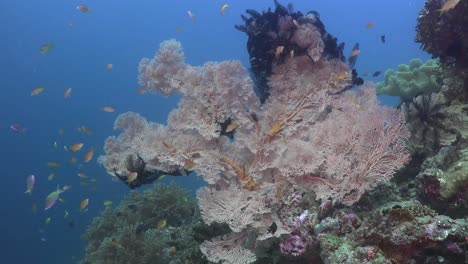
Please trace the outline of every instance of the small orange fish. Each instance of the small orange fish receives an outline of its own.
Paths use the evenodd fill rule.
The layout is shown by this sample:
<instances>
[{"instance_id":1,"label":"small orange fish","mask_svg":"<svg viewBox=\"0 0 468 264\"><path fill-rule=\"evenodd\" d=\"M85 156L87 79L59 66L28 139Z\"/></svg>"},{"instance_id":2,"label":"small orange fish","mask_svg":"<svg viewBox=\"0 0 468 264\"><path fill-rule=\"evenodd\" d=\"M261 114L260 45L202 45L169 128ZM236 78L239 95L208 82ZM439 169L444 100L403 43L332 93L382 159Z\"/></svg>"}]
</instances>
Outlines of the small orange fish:
<instances>
[{"instance_id":1,"label":"small orange fish","mask_svg":"<svg viewBox=\"0 0 468 264\"><path fill-rule=\"evenodd\" d=\"M360 50L358 49L356 49L352 51L349 57L353 57L358 55L359 53L360 55Z\"/></svg>"},{"instance_id":2,"label":"small orange fish","mask_svg":"<svg viewBox=\"0 0 468 264\"><path fill-rule=\"evenodd\" d=\"M72 88L67 88L64 93L64 98L69 98L70 97L72 92Z\"/></svg>"},{"instance_id":3,"label":"small orange fish","mask_svg":"<svg viewBox=\"0 0 468 264\"><path fill-rule=\"evenodd\" d=\"M113 68L113 64L110 64L110 63L106 65L106 67L107 71L111 71Z\"/></svg>"},{"instance_id":4,"label":"small orange fish","mask_svg":"<svg viewBox=\"0 0 468 264\"><path fill-rule=\"evenodd\" d=\"M187 11L189 18L193 21L191 22L195 22L196 17L194 13L192 13L189 9L188 12Z\"/></svg>"},{"instance_id":5,"label":"small orange fish","mask_svg":"<svg viewBox=\"0 0 468 264\"><path fill-rule=\"evenodd\" d=\"M229 124L226 129L226 133L228 133L232 131L238 127L238 126L237 124L232 122L232 123Z\"/></svg>"},{"instance_id":6,"label":"small orange fish","mask_svg":"<svg viewBox=\"0 0 468 264\"><path fill-rule=\"evenodd\" d=\"M75 157L71 157L69 161L69 163L73 164L77 163L77 158Z\"/></svg>"},{"instance_id":7,"label":"small orange fish","mask_svg":"<svg viewBox=\"0 0 468 264\"><path fill-rule=\"evenodd\" d=\"M177 33L181 33L183 31L182 27L177 27L176 30Z\"/></svg>"},{"instance_id":8,"label":"small orange fish","mask_svg":"<svg viewBox=\"0 0 468 264\"><path fill-rule=\"evenodd\" d=\"M438 10L440 12L440 16L454 8L459 2L461 0L447 0L442 7L442 8Z\"/></svg>"},{"instance_id":9,"label":"small orange fish","mask_svg":"<svg viewBox=\"0 0 468 264\"><path fill-rule=\"evenodd\" d=\"M80 151L82 148L84 144L82 143L75 143L77 144L70 145L69 149L74 152Z\"/></svg>"},{"instance_id":10,"label":"small orange fish","mask_svg":"<svg viewBox=\"0 0 468 264\"><path fill-rule=\"evenodd\" d=\"M111 113L115 111L115 109L114 108L110 106L106 106L106 107L101 108L102 111Z\"/></svg>"},{"instance_id":11,"label":"small orange fish","mask_svg":"<svg viewBox=\"0 0 468 264\"><path fill-rule=\"evenodd\" d=\"M283 53L284 49L284 46L277 46L275 50L275 57L278 58L279 58L279 56Z\"/></svg>"},{"instance_id":12,"label":"small orange fish","mask_svg":"<svg viewBox=\"0 0 468 264\"><path fill-rule=\"evenodd\" d=\"M36 87L38 88L34 88L31 92L31 96L36 96L44 92L45 90L45 88L43 87Z\"/></svg>"},{"instance_id":13,"label":"small orange fish","mask_svg":"<svg viewBox=\"0 0 468 264\"><path fill-rule=\"evenodd\" d=\"M64 129L60 128L58 131L58 134L61 136L65 135L64 134Z\"/></svg>"},{"instance_id":14,"label":"small orange fish","mask_svg":"<svg viewBox=\"0 0 468 264\"><path fill-rule=\"evenodd\" d=\"M366 24L366 28L369 29L374 27L374 23L370 22Z\"/></svg>"},{"instance_id":15,"label":"small orange fish","mask_svg":"<svg viewBox=\"0 0 468 264\"><path fill-rule=\"evenodd\" d=\"M146 93L147 91L147 90L143 88L139 88L137 91L138 93L142 95Z\"/></svg>"},{"instance_id":16,"label":"small orange fish","mask_svg":"<svg viewBox=\"0 0 468 264\"><path fill-rule=\"evenodd\" d=\"M80 211L83 212L85 208L89 205L89 198L87 198L83 200L80 204Z\"/></svg>"},{"instance_id":17,"label":"small orange fish","mask_svg":"<svg viewBox=\"0 0 468 264\"><path fill-rule=\"evenodd\" d=\"M89 13L91 11L88 6L84 5L85 4L81 4L77 6L76 9L81 12L84 13Z\"/></svg>"},{"instance_id":18,"label":"small orange fish","mask_svg":"<svg viewBox=\"0 0 468 264\"><path fill-rule=\"evenodd\" d=\"M226 3L224 3L221 7L220 11L223 16L225 15L225 9L230 6Z\"/></svg>"},{"instance_id":19,"label":"small orange fish","mask_svg":"<svg viewBox=\"0 0 468 264\"><path fill-rule=\"evenodd\" d=\"M86 163L92 160L94 153L94 148L92 148L85 154L84 158L84 162L86 162Z\"/></svg>"}]
</instances>

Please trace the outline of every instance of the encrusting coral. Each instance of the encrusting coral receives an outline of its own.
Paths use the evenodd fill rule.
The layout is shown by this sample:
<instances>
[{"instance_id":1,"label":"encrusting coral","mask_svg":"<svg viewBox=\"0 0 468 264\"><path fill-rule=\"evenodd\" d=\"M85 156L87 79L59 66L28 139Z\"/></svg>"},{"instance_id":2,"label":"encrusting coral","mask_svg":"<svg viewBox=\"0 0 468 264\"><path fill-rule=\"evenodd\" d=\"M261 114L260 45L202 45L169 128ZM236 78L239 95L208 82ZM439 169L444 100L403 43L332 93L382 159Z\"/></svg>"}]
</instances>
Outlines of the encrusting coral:
<instances>
[{"instance_id":1,"label":"encrusting coral","mask_svg":"<svg viewBox=\"0 0 468 264\"><path fill-rule=\"evenodd\" d=\"M210 62L198 67L185 64L181 44L174 40L164 41L153 59L142 59L139 69L139 82L148 90L165 95L178 94L182 96L178 108L170 113L167 126L147 121L137 113L124 113L117 118L115 127L124 130L119 136L107 138L104 155L100 161L111 175L129 175L125 160L130 156L138 156L144 161L148 170L172 171L178 168L185 168L203 177L208 186L200 189L197 193L202 219L207 223L227 223L233 233L204 242L200 247L210 262L222 260L226 263L249 263L255 261L258 249L298 235L301 225L296 218L300 215L289 215L293 207L285 206L289 191L284 192L283 187L294 191L296 186L302 186L306 192L313 191L324 207L327 203L351 205L358 201L362 195L380 182L391 179L393 174L410 158L404 143L410 134L404 125L403 112L378 105L374 87L370 82L356 90L347 90L352 84L352 74L347 64L340 58L326 56L328 45L311 45L323 41L323 37L311 22L304 20L296 24L287 13L280 13L280 21L293 21L292 36L296 44L303 33L315 38L305 54L292 54L283 57L284 61L273 65L272 74L268 81L270 96L263 102L254 94L253 83L241 63L236 61ZM312 241L305 248L315 245ZM309 219L306 213L301 219Z\"/></svg>"}]
</instances>

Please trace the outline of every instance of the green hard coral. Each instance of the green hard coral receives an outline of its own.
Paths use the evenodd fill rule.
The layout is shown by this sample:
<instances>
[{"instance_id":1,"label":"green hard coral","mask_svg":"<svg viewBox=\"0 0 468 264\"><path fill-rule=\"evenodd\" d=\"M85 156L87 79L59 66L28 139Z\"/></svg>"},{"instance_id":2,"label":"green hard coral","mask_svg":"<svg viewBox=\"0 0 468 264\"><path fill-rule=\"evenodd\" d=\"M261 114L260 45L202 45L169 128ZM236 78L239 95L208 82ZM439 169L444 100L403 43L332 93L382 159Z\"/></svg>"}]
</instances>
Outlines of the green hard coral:
<instances>
[{"instance_id":1,"label":"green hard coral","mask_svg":"<svg viewBox=\"0 0 468 264\"><path fill-rule=\"evenodd\" d=\"M394 96L399 96L404 100L408 99L420 94L429 94L437 91L440 89L440 85L438 81L442 72L438 62L434 60L429 60L424 63L419 59L412 59L408 65L404 64L400 64L396 70L390 69L385 72L385 78L383 82L379 82L376 87L378 94L384 94Z\"/></svg>"}]
</instances>

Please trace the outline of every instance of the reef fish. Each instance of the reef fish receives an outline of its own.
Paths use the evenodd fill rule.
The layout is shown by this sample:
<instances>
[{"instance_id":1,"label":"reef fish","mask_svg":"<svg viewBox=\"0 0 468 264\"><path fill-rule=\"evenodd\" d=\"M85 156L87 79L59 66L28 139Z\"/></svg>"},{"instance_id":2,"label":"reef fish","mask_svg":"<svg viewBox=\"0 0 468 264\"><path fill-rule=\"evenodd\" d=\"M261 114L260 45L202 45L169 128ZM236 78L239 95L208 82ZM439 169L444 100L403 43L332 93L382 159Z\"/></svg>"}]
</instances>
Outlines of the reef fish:
<instances>
[{"instance_id":1,"label":"reef fish","mask_svg":"<svg viewBox=\"0 0 468 264\"><path fill-rule=\"evenodd\" d=\"M127 183L130 183L136 180L138 176L138 173L137 172L134 172L130 173L127 177Z\"/></svg>"},{"instance_id":2,"label":"reef fish","mask_svg":"<svg viewBox=\"0 0 468 264\"><path fill-rule=\"evenodd\" d=\"M189 9L187 13L189 17L192 21L192 22L196 22L195 21L196 18L194 13L192 13Z\"/></svg>"},{"instance_id":3,"label":"reef fish","mask_svg":"<svg viewBox=\"0 0 468 264\"><path fill-rule=\"evenodd\" d=\"M113 68L113 64L109 63L106 65L106 67L107 71L111 71Z\"/></svg>"},{"instance_id":4,"label":"reef fish","mask_svg":"<svg viewBox=\"0 0 468 264\"><path fill-rule=\"evenodd\" d=\"M440 12L440 16L454 8L460 1L461 0L447 0L442 7L442 8L438 10Z\"/></svg>"},{"instance_id":5,"label":"reef fish","mask_svg":"<svg viewBox=\"0 0 468 264\"><path fill-rule=\"evenodd\" d=\"M94 148L92 148L85 154L84 158L84 162L86 162L86 163L91 161L93 157L94 153Z\"/></svg>"},{"instance_id":6,"label":"reef fish","mask_svg":"<svg viewBox=\"0 0 468 264\"><path fill-rule=\"evenodd\" d=\"M45 204L45 210L47 210L49 209L58 201L60 194L67 190L69 188L66 188L60 189L59 185L58 185L56 190L52 192L46 197Z\"/></svg>"},{"instance_id":7,"label":"reef fish","mask_svg":"<svg viewBox=\"0 0 468 264\"><path fill-rule=\"evenodd\" d=\"M25 133L26 129L24 128L19 124L12 124L11 126L10 124L10 129L14 132L20 134L21 134Z\"/></svg>"},{"instance_id":8,"label":"reef fish","mask_svg":"<svg viewBox=\"0 0 468 264\"><path fill-rule=\"evenodd\" d=\"M91 11L88 6L84 5L85 4L81 4L77 6L76 9L81 12L84 13L89 13Z\"/></svg>"},{"instance_id":9,"label":"reef fish","mask_svg":"<svg viewBox=\"0 0 468 264\"><path fill-rule=\"evenodd\" d=\"M32 174L27 177L27 191L26 189L25 193L31 194L34 188L36 182L35 175L32 175Z\"/></svg>"},{"instance_id":10,"label":"reef fish","mask_svg":"<svg viewBox=\"0 0 468 264\"><path fill-rule=\"evenodd\" d=\"M45 90L45 88L43 87L38 87L34 88L31 92L31 96L36 96L44 92Z\"/></svg>"},{"instance_id":11,"label":"reef fish","mask_svg":"<svg viewBox=\"0 0 468 264\"><path fill-rule=\"evenodd\" d=\"M56 162L47 162L47 167L51 168L55 168L60 166L60 163Z\"/></svg>"},{"instance_id":12,"label":"reef fish","mask_svg":"<svg viewBox=\"0 0 468 264\"><path fill-rule=\"evenodd\" d=\"M67 88L64 93L64 98L69 98L70 97L72 92L72 88Z\"/></svg>"},{"instance_id":13,"label":"reef fish","mask_svg":"<svg viewBox=\"0 0 468 264\"><path fill-rule=\"evenodd\" d=\"M220 11L223 16L225 15L225 11L227 7L228 7L230 6L226 3L224 3L221 7Z\"/></svg>"},{"instance_id":14,"label":"reef fish","mask_svg":"<svg viewBox=\"0 0 468 264\"><path fill-rule=\"evenodd\" d=\"M381 35L381 37L380 38L382 43L385 43L386 41L386 36L385 35Z\"/></svg>"},{"instance_id":15,"label":"reef fish","mask_svg":"<svg viewBox=\"0 0 468 264\"><path fill-rule=\"evenodd\" d=\"M80 211L83 212L89 204L89 198L87 198L83 200L82 201L80 204Z\"/></svg>"},{"instance_id":16,"label":"reef fish","mask_svg":"<svg viewBox=\"0 0 468 264\"><path fill-rule=\"evenodd\" d=\"M42 45L41 45L39 49L40 53L44 55L48 53L54 48L54 44L52 43L47 43Z\"/></svg>"},{"instance_id":17,"label":"reef fish","mask_svg":"<svg viewBox=\"0 0 468 264\"><path fill-rule=\"evenodd\" d=\"M348 64L349 64L351 69L353 69L356 63L358 56L359 52L360 54L359 43L356 43L353 47L352 51L348 59Z\"/></svg>"},{"instance_id":18,"label":"reef fish","mask_svg":"<svg viewBox=\"0 0 468 264\"><path fill-rule=\"evenodd\" d=\"M102 111L111 113L115 111L116 110L112 107L108 106L101 108Z\"/></svg>"},{"instance_id":19,"label":"reef fish","mask_svg":"<svg viewBox=\"0 0 468 264\"><path fill-rule=\"evenodd\" d=\"M72 145L68 148L74 152L80 151L82 148L84 144L82 143L77 143Z\"/></svg>"},{"instance_id":20,"label":"reef fish","mask_svg":"<svg viewBox=\"0 0 468 264\"><path fill-rule=\"evenodd\" d=\"M375 72L374 72L372 76L374 77L378 77L381 73L381 71L377 71Z\"/></svg>"}]
</instances>

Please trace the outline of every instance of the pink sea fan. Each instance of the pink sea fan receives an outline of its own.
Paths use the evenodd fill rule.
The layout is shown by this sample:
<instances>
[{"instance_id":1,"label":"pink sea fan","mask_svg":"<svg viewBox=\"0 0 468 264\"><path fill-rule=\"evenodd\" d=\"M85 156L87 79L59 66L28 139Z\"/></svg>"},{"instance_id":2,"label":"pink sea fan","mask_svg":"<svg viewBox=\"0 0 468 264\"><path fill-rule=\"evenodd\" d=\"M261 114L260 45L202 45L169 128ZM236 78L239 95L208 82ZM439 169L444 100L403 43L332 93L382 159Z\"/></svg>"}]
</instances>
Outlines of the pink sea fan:
<instances>
[{"instance_id":1,"label":"pink sea fan","mask_svg":"<svg viewBox=\"0 0 468 264\"><path fill-rule=\"evenodd\" d=\"M405 146L405 141L409 136L409 132L405 126L403 113L395 109L379 106L376 100L375 91L371 85L367 84L356 92L348 92L343 96L335 100L334 109L326 120L316 125L313 130L312 145L316 152L314 162L317 168L313 173L297 177L293 180L307 185L314 189L318 198L324 201L330 198L335 202L340 202L346 205L350 205L359 200L363 193L373 187L381 181L390 179L396 170L405 164L409 158L409 154Z\"/></svg>"},{"instance_id":2,"label":"pink sea fan","mask_svg":"<svg viewBox=\"0 0 468 264\"><path fill-rule=\"evenodd\" d=\"M208 260L214 263L218 263L221 261L226 264L248 264L253 262L257 259L254 253L248 249L244 248L242 245L248 237L248 232L242 232L240 233L231 233L224 236L216 237L210 241L206 241L200 245L200 249L202 253L206 256Z\"/></svg>"},{"instance_id":3,"label":"pink sea fan","mask_svg":"<svg viewBox=\"0 0 468 264\"><path fill-rule=\"evenodd\" d=\"M173 39L161 42L160 47L153 60L146 58L142 59L139 65L139 84L147 90L156 91L164 95L169 95L177 91L176 86L171 85L171 77L185 68L184 59L184 55L181 44Z\"/></svg>"}]
</instances>

